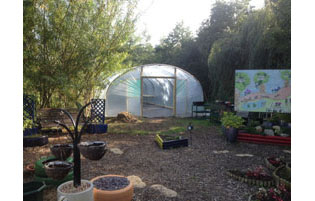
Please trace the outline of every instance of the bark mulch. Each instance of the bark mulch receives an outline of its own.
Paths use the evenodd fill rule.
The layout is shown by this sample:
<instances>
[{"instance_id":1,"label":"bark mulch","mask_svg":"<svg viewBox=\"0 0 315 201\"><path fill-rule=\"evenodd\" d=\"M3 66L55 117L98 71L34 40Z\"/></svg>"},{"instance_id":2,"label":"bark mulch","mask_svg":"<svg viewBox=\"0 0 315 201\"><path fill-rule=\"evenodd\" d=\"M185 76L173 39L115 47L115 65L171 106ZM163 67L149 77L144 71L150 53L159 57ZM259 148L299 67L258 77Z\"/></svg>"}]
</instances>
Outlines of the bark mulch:
<instances>
[{"instance_id":1,"label":"bark mulch","mask_svg":"<svg viewBox=\"0 0 315 201\"><path fill-rule=\"evenodd\" d=\"M147 135L133 135L126 133L119 134L110 132L105 134L89 135L82 136L82 141L99 140L103 140L107 142L109 148L120 148L124 153L120 155L108 151L102 159L98 161L92 161L85 159L82 155L81 166L81 171L82 179L89 180L97 176L109 174L127 175L138 175L147 186L141 189L135 189L133 201L226 201L243 201L247 200L249 195L257 191L258 187L249 185L235 180L227 175L227 170L232 169L236 169L245 170L259 166L265 166L264 162L264 158L274 156L284 156L287 161L290 161L291 155L282 151L291 149L289 147L270 145L263 145L244 143L228 144L217 126L196 126L192 133L193 137L193 142L192 146L166 150L163 150L158 147L154 140L155 135L151 133ZM49 144L42 147L28 148L24 148L23 166L25 171L26 165L33 163L41 157L51 155L49 148L51 145L62 142L69 143L71 139L67 139L63 136L62 140L58 141L58 139L51 140ZM128 125L129 129L142 128L153 131L161 127L170 128L179 121L171 117L163 119L147 119L143 120L141 125L133 124ZM174 198L169 198L165 197L159 192L149 187L154 184L160 184L177 192L178 196ZM56 201L56 187L52 187L44 190L44 201ZM25 172L24 177L24 182L32 180L32 175ZM236 154L251 154L255 157L237 157ZM213 152L221 150L228 150L228 153L217 154ZM182 135L189 138L189 134L186 130Z\"/></svg>"}]
</instances>

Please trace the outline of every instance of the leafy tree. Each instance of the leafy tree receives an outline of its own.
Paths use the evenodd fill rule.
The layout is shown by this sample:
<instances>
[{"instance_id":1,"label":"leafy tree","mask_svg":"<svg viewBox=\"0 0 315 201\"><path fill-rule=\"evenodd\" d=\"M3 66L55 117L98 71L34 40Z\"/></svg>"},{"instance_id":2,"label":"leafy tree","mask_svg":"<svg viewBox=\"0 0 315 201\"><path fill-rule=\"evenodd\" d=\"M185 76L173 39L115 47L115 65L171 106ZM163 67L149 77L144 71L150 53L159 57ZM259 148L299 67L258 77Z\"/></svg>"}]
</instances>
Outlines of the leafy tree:
<instances>
[{"instance_id":1,"label":"leafy tree","mask_svg":"<svg viewBox=\"0 0 315 201\"><path fill-rule=\"evenodd\" d=\"M44 107L57 106L64 101L73 103L79 100L87 101L92 97L94 92L101 84L105 77L111 74L116 70L129 67L122 63L127 56L128 42L133 34L136 17L134 12L137 2L136 0L125 1L107 0L86 0L82 1L60 0L24 0L23 33L23 52L24 56L23 64L24 90L29 93L35 94L39 97L40 107Z\"/></svg>"}]
</instances>

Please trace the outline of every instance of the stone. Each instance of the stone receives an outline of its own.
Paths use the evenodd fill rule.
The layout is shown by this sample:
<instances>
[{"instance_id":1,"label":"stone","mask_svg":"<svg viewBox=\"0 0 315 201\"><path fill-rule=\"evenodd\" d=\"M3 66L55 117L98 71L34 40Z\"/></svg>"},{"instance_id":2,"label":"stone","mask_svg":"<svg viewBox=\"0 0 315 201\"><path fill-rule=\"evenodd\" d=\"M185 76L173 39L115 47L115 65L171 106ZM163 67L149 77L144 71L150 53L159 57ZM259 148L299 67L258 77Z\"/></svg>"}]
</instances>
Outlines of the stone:
<instances>
[{"instance_id":1,"label":"stone","mask_svg":"<svg viewBox=\"0 0 315 201\"><path fill-rule=\"evenodd\" d=\"M263 130L264 129L260 126L256 126L255 128L257 132L262 132Z\"/></svg>"},{"instance_id":2,"label":"stone","mask_svg":"<svg viewBox=\"0 0 315 201\"><path fill-rule=\"evenodd\" d=\"M112 153L120 155L123 154L123 151L118 148L111 148L109 149Z\"/></svg>"},{"instance_id":3,"label":"stone","mask_svg":"<svg viewBox=\"0 0 315 201\"><path fill-rule=\"evenodd\" d=\"M222 154L229 153L229 151L227 150L218 151L214 150L213 153L218 154Z\"/></svg>"},{"instance_id":4,"label":"stone","mask_svg":"<svg viewBox=\"0 0 315 201\"><path fill-rule=\"evenodd\" d=\"M291 154L291 151L289 150L283 150L284 154L285 153Z\"/></svg>"},{"instance_id":5,"label":"stone","mask_svg":"<svg viewBox=\"0 0 315 201\"><path fill-rule=\"evenodd\" d=\"M135 175L132 175L127 177L133 184L135 188L144 188L146 185L146 183L141 180L141 178Z\"/></svg>"},{"instance_id":6,"label":"stone","mask_svg":"<svg viewBox=\"0 0 315 201\"><path fill-rule=\"evenodd\" d=\"M169 189L162 185L158 184L155 184L150 187L151 188L161 192L165 197L177 197L177 192L173 190Z\"/></svg>"},{"instance_id":7,"label":"stone","mask_svg":"<svg viewBox=\"0 0 315 201\"><path fill-rule=\"evenodd\" d=\"M273 126L272 128L277 131L280 131L281 127L276 125L277 126Z\"/></svg>"},{"instance_id":8,"label":"stone","mask_svg":"<svg viewBox=\"0 0 315 201\"><path fill-rule=\"evenodd\" d=\"M241 157L253 157L255 155L249 154L236 154L236 156Z\"/></svg>"},{"instance_id":9,"label":"stone","mask_svg":"<svg viewBox=\"0 0 315 201\"><path fill-rule=\"evenodd\" d=\"M269 136L274 136L274 131L271 129L266 129L265 128L264 133Z\"/></svg>"}]
</instances>

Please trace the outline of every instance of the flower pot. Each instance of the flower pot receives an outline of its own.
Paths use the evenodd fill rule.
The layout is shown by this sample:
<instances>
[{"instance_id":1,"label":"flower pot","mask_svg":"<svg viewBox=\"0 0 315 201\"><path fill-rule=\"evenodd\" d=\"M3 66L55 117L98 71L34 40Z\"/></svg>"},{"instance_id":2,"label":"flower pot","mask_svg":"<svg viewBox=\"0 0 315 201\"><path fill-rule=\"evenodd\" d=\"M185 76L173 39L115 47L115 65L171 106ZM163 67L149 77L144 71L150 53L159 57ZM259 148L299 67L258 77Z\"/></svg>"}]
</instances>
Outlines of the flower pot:
<instances>
[{"instance_id":1,"label":"flower pot","mask_svg":"<svg viewBox=\"0 0 315 201\"><path fill-rule=\"evenodd\" d=\"M47 178L47 176L45 170L44 165L49 162L55 161L59 160L54 156L47 156L49 157L44 157L39 160L38 159L35 163L35 176L41 177L43 178ZM68 157L66 161L71 163L73 162L73 158L72 157Z\"/></svg>"},{"instance_id":2,"label":"flower pot","mask_svg":"<svg viewBox=\"0 0 315 201\"><path fill-rule=\"evenodd\" d=\"M53 155L58 159L63 161L67 159L72 153L73 146L70 144L55 144L57 145L53 145L50 149Z\"/></svg>"},{"instance_id":3,"label":"flower pot","mask_svg":"<svg viewBox=\"0 0 315 201\"><path fill-rule=\"evenodd\" d=\"M106 133L107 131L108 125L106 124L88 124L86 130L87 133L92 134L99 134Z\"/></svg>"},{"instance_id":4,"label":"flower pot","mask_svg":"<svg viewBox=\"0 0 315 201\"><path fill-rule=\"evenodd\" d=\"M72 168L73 167L72 163L71 163L64 161L51 161L53 162L49 162L44 165L45 171L48 177L52 178L56 180L59 180L64 179Z\"/></svg>"},{"instance_id":5,"label":"flower pot","mask_svg":"<svg viewBox=\"0 0 315 201\"><path fill-rule=\"evenodd\" d=\"M46 186L43 182L33 181L32 182L24 183L23 186L23 201L43 201L43 190Z\"/></svg>"},{"instance_id":6,"label":"flower pot","mask_svg":"<svg viewBox=\"0 0 315 201\"><path fill-rule=\"evenodd\" d=\"M60 201L94 201L93 194L93 183L87 180L81 180L81 184L80 188L84 187L83 190L76 192L71 192L72 190L76 190L73 187L73 181L69 181L62 184L58 186L57 191L57 200ZM70 191L70 192L66 192L66 191Z\"/></svg>"},{"instance_id":7,"label":"flower pot","mask_svg":"<svg viewBox=\"0 0 315 201\"><path fill-rule=\"evenodd\" d=\"M228 142L232 142L230 143L236 142L238 131L239 130L233 127L228 127L230 128L225 128L225 132Z\"/></svg>"},{"instance_id":8,"label":"flower pot","mask_svg":"<svg viewBox=\"0 0 315 201\"><path fill-rule=\"evenodd\" d=\"M104 175L92 179L91 182L93 183L94 187L93 191L94 195L94 201L131 201L133 197L133 193L134 189L132 182L127 178L123 176L119 175ZM95 185L96 182L103 178L107 178L106 177L110 178L113 177L118 177L127 179L129 182L130 183L126 186L116 190L104 190L97 188L96 189L97 185Z\"/></svg>"},{"instance_id":9,"label":"flower pot","mask_svg":"<svg viewBox=\"0 0 315 201\"><path fill-rule=\"evenodd\" d=\"M102 141L91 141L89 142L81 142L78 146L80 150L80 151L85 158L92 160L99 160L103 157L107 150L106 147L106 143Z\"/></svg>"},{"instance_id":10,"label":"flower pot","mask_svg":"<svg viewBox=\"0 0 315 201\"><path fill-rule=\"evenodd\" d=\"M34 164L29 164L26 166L26 170L29 172L34 173L35 172L35 168Z\"/></svg>"}]
</instances>

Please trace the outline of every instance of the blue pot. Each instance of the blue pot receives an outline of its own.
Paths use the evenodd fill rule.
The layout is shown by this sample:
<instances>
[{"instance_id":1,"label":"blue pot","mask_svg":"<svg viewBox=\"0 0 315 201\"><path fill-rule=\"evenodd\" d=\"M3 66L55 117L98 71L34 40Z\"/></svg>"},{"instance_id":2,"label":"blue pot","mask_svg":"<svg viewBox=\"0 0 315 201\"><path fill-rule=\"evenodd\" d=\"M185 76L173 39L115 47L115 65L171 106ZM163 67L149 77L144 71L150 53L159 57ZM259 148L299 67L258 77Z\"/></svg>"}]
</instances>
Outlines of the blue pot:
<instances>
[{"instance_id":1,"label":"blue pot","mask_svg":"<svg viewBox=\"0 0 315 201\"><path fill-rule=\"evenodd\" d=\"M225 128L225 132L228 142L233 143L234 141L235 143L237 139L238 129L237 129L233 127L228 127L230 128Z\"/></svg>"},{"instance_id":2,"label":"blue pot","mask_svg":"<svg viewBox=\"0 0 315 201\"><path fill-rule=\"evenodd\" d=\"M86 132L90 134L97 134L106 133L107 131L108 125L106 124L89 124L88 126L87 124Z\"/></svg>"},{"instance_id":3,"label":"blue pot","mask_svg":"<svg viewBox=\"0 0 315 201\"><path fill-rule=\"evenodd\" d=\"M38 128L26 128L23 132L23 136L29 136L35 134L39 133L38 132Z\"/></svg>"}]
</instances>

